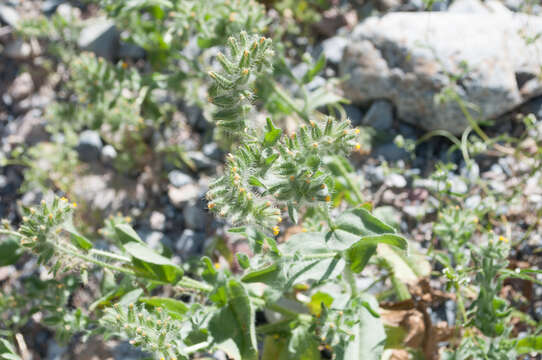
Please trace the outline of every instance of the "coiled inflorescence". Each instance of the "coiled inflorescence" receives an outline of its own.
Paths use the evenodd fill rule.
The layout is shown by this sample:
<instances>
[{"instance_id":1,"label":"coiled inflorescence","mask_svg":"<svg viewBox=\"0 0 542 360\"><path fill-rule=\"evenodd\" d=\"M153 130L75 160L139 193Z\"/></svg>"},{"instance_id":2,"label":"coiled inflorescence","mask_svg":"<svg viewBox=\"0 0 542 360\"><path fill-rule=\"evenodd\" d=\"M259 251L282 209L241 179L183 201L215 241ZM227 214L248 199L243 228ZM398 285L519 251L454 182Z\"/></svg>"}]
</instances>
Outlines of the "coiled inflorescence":
<instances>
[{"instance_id":1,"label":"coiled inflorescence","mask_svg":"<svg viewBox=\"0 0 542 360\"><path fill-rule=\"evenodd\" d=\"M22 223L17 231L23 236L21 239L21 245L30 249L38 255L38 259L40 263L49 263L53 264L52 270L56 273L60 269L72 268L77 265L76 260L66 257L58 256L58 247L72 247L69 241L65 239L63 232L66 223L71 222L72 210L76 205L75 203L69 204L67 199L55 197L52 202L48 203L44 200L38 207L23 208L23 214Z\"/></svg>"},{"instance_id":2,"label":"coiled inflorescence","mask_svg":"<svg viewBox=\"0 0 542 360\"><path fill-rule=\"evenodd\" d=\"M359 150L359 145L356 140L359 130L351 128L348 120L338 121L330 116L321 121L311 121L309 126L303 126L290 136L283 136L281 130L274 127L269 119L265 133L253 141L247 141L239 147L237 151L227 156L227 167L224 175L213 182L207 195L209 202L208 207L233 223L256 224L272 230L281 220L280 208L287 206L295 207L324 205L330 202L333 185L331 173L324 163L323 158L330 155L345 155L354 149Z\"/></svg>"},{"instance_id":3,"label":"coiled inflorescence","mask_svg":"<svg viewBox=\"0 0 542 360\"><path fill-rule=\"evenodd\" d=\"M113 308L106 309L106 315L101 319L101 323L108 329L113 330L115 334L129 340L130 344L141 348L154 354L156 359L172 360L177 359L185 359L186 352L184 350L187 346L182 342L183 328L183 323L176 319L173 319L167 312L160 308L156 308L152 311L148 311L143 307L132 304L126 306L122 306L117 304Z\"/></svg>"},{"instance_id":4,"label":"coiled inflorescence","mask_svg":"<svg viewBox=\"0 0 542 360\"><path fill-rule=\"evenodd\" d=\"M218 107L213 116L220 128L234 132L243 131L246 127L246 117L252 107L250 103L253 97L253 92L250 79L271 68L271 60L274 54L271 48L271 40L264 37L250 36L245 32L241 32L239 39L230 36L228 42L229 54L218 53L217 58L223 70L219 72L210 71L209 76L215 81L209 90L209 101Z\"/></svg>"}]
</instances>

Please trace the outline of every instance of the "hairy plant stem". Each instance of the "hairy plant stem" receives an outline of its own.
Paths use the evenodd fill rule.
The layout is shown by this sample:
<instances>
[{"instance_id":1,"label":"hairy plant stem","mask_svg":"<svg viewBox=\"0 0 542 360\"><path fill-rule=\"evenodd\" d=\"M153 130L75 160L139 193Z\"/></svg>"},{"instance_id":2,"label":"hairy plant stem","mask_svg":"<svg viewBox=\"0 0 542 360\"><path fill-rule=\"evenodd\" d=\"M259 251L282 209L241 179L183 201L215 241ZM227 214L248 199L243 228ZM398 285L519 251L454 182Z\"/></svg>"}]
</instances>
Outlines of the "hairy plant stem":
<instances>
[{"instance_id":1,"label":"hairy plant stem","mask_svg":"<svg viewBox=\"0 0 542 360\"><path fill-rule=\"evenodd\" d=\"M457 305L463 319L463 323L467 323L468 322L468 318L462 295L461 295L459 286L457 282L454 282L453 285L457 295Z\"/></svg>"},{"instance_id":2,"label":"hairy plant stem","mask_svg":"<svg viewBox=\"0 0 542 360\"><path fill-rule=\"evenodd\" d=\"M272 85L273 89L278 96L286 103L287 103L290 108L307 123L310 121L308 116L303 110L299 109L299 107L295 102L277 83L273 82L272 81Z\"/></svg>"}]
</instances>

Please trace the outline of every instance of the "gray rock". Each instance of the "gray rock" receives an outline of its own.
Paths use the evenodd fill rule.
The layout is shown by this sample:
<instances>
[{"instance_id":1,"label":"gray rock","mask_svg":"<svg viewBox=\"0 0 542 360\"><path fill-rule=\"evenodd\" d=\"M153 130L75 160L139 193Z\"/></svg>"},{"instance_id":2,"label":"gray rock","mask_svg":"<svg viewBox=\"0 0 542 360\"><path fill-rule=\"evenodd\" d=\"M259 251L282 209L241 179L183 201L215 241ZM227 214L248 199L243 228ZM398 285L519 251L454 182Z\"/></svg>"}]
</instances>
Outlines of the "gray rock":
<instances>
[{"instance_id":1,"label":"gray rock","mask_svg":"<svg viewBox=\"0 0 542 360\"><path fill-rule=\"evenodd\" d=\"M207 213L203 210L203 206L200 202L192 201L184 207L183 214L184 219L186 228L196 230L204 230L206 226L207 222Z\"/></svg>"},{"instance_id":2,"label":"gray rock","mask_svg":"<svg viewBox=\"0 0 542 360\"><path fill-rule=\"evenodd\" d=\"M109 145L106 145L102 148L100 157L102 162L107 165L113 165L114 162L117 157L117 152L115 148L111 145L107 144Z\"/></svg>"},{"instance_id":3,"label":"gray rock","mask_svg":"<svg viewBox=\"0 0 542 360\"><path fill-rule=\"evenodd\" d=\"M78 45L81 50L92 52L99 56L109 59L114 58L119 47L119 34L113 22L105 18L94 18L81 31L78 41Z\"/></svg>"},{"instance_id":4,"label":"gray rock","mask_svg":"<svg viewBox=\"0 0 542 360\"><path fill-rule=\"evenodd\" d=\"M0 5L0 20L4 23L12 27L16 27L17 24L20 20L20 16L14 8L10 6L4 5Z\"/></svg>"},{"instance_id":5,"label":"gray rock","mask_svg":"<svg viewBox=\"0 0 542 360\"><path fill-rule=\"evenodd\" d=\"M46 124L42 111L38 109L32 109L16 120L9 123L7 129L10 135L5 139L6 143L15 144L19 144L23 143L29 146L36 144L39 142L47 140L49 135L45 128Z\"/></svg>"},{"instance_id":6,"label":"gray rock","mask_svg":"<svg viewBox=\"0 0 542 360\"><path fill-rule=\"evenodd\" d=\"M322 42L322 49L323 53L328 61L332 63L337 64L341 62L343 56L344 50L346 46L348 41L345 37L335 36L334 37L327 39Z\"/></svg>"},{"instance_id":7,"label":"gray rock","mask_svg":"<svg viewBox=\"0 0 542 360\"><path fill-rule=\"evenodd\" d=\"M9 87L7 91L11 98L16 101L24 98L31 94L34 89L34 84L31 76L27 71L18 75L14 80Z\"/></svg>"},{"instance_id":8,"label":"gray rock","mask_svg":"<svg viewBox=\"0 0 542 360\"><path fill-rule=\"evenodd\" d=\"M79 135L79 139L77 149L79 156L80 160L87 162L97 161L99 159L103 145L102 141L99 134L95 131L91 130L85 130Z\"/></svg>"},{"instance_id":9,"label":"gray rock","mask_svg":"<svg viewBox=\"0 0 542 360\"><path fill-rule=\"evenodd\" d=\"M163 231L165 228L166 218L165 214L162 213L157 211L153 211L150 216L149 220L151 229L156 230Z\"/></svg>"},{"instance_id":10,"label":"gray rock","mask_svg":"<svg viewBox=\"0 0 542 360\"><path fill-rule=\"evenodd\" d=\"M182 234L175 243L175 249L178 254L185 260L191 257L196 256L201 254L205 240L205 233L197 232L191 229L185 229Z\"/></svg>"},{"instance_id":11,"label":"gray rock","mask_svg":"<svg viewBox=\"0 0 542 360\"><path fill-rule=\"evenodd\" d=\"M373 103L363 119L361 124L371 126L376 129L382 131L387 130L392 127L393 121L393 108L391 104L387 101L383 100L378 100Z\"/></svg>"},{"instance_id":12,"label":"gray rock","mask_svg":"<svg viewBox=\"0 0 542 360\"><path fill-rule=\"evenodd\" d=\"M49 15L53 14L55 12L59 5L60 5L65 1L63 0L47 0L43 2L41 6L41 10L44 14Z\"/></svg>"},{"instance_id":13,"label":"gray rock","mask_svg":"<svg viewBox=\"0 0 542 360\"><path fill-rule=\"evenodd\" d=\"M379 146L374 149L373 154L376 157L382 157L389 161L397 161L407 159L409 156L408 152L403 149L399 147L394 143L388 143Z\"/></svg>"},{"instance_id":14,"label":"gray rock","mask_svg":"<svg viewBox=\"0 0 542 360\"><path fill-rule=\"evenodd\" d=\"M396 188L403 188L407 185L407 181L406 180L402 175L395 173L391 173L386 177L385 182L388 186Z\"/></svg>"},{"instance_id":15,"label":"gray rock","mask_svg":"<svg viewBox=\"0 0 542 360\"><path fill-rule=\"evenodd\" d=\"M26 42L19 38L14 40L6 45L4 49L3 53L6 57L11 58L17 60L24 60L30 58L32 54L32 48L30 44Z\"/></svg>"},{"instance_id":16,"label":"gray rock","mask_svg":"<svg viewBox=\"0 0 542 360\"><path fill-rule=\"evenodd\" d=\"M206 170L217 167L217 163L203 154L202 152L196 151L189 151L188 153L187 151L187 156L192 160L198 170Z\"/></svg>"},{"instance_id":17,"label":"gray rock","mask_svg":"<svg viewBox=\"0 0 542 360\"><path fill-rule=\"evenodd\" d=\"M186 174L181 171L177 170L171 170L168 175L169 183L175 187L179 188L183 186L194 182L194 181L190 175Z\"/></svg>"},{"instance_id":18,"label":"gray rock","mask_svg":"<svg viewBox=\"0 0 542 360\"><path fill-rule=\"evenodd\" d=\"M176 187L172 185L169 185L168 190L168 197L171 204L178 208L183 208L185 204L192 200L196 200L200 194L200 189L198 185L193 183L190 183L180 187Z\"/></svg>"},{"instance_id":19,"label":"gray rock","mask_svg":"<svg viewBox=\"0 0 542 360\"><path fill-rule=\"evenodd\" d=\"M358 107L353 105L348 104L343 106L343 107L346 112L348 119L350 119L352 126L357 126L361 125L362 117L363 115L361 111Z\"/></svg>"},{"instance_id":20,"label":"gray rock","mask_svg":"<svg viewBox=\"0 0 542 360\"><path fill-rule=\"evenodd\" d=\"M50 339L47 344L47 351L46 355L45 360L60 360L63 358L67 351L67 347L65 346L60 346L54 339Z\"/></svg>"},{"instance_id":21,"label":"gray rock","mask_svg":"<svg viewBox=\"0 0 542 360\"><path fill-rule=\"evenodd\" d=\"M349 75L349 79L344 83L345 96L355 103L361 103L373 100L388 99L395 105L399 119L428 130L444 129L456 134L461 134L469 124L455 101L435 102L435 96L447 86L452 86L459 96L479 108L478 118L497 118L538 94L542 93L542 84L538 78L540 69L539 58L535 49L542 44L542 38L536 40L534 44L528 45L520 33L530 36L542 32L542 18L520 14L511 15L500 11L495 13L473 14L442 12L434 13L391 13L379 18L370 18L356 27L350 36L340 68L341 75ZM446 74L460 74L466 61L469 70L460 85L453 85Z\"/></svg>"},{"instance_id":22,"label":"gray rock","mask_svg":"<svg viewBox=\"0 0 542 360\"><path fill-rule=\"evenodd\" d=\"M209 158L210 158L217 161L221 161L224 155L223 151L218 147L218 145L214 142L206 144L202 146L202 153Z\"/></svg>"},{"instance_id":23,"label":"gray rock","mask_svg":"<svg viewBox=\"0 0 542 360\"><path fill-rule=\"evenodd\" d=\"M145 50L141 47L135 44L130 43L126 42L121 42L120 45L118 52L118 57L123 58L136 59L140 59L144 57L145 55Z\"/></svg>"}]
</instances>

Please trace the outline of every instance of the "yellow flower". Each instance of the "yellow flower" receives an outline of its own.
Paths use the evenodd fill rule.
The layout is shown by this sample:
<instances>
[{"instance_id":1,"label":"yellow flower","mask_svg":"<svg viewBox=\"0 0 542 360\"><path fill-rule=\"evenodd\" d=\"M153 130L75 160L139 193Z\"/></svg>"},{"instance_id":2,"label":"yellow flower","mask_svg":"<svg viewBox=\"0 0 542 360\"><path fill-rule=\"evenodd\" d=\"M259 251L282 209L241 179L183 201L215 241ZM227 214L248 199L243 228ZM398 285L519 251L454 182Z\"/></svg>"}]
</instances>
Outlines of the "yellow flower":
<instances>
[{"instance_id":1,"label":"yellow flower","mask_svg":"<svg viewBox=\"0 0 542 360\"><path fill-rule=\"evenodd\" d=\"M75 202L73 202L72 205L73 208L76 208L77 207L77 203Z\"/></svg>"},{"instance_id":2,"label":"yellow flower","mask_svg":"<svg viewBox=\"0 0 542 360\"><path fill-rule=\"evenodd\" d=\"M276 237L280 232L280 230L278 226L276 226L272 228L273 232L273 233Z\"/></svg>"},{"instance_id":3,"label":"yellow flower","mask_svg":"<svg viewBox=\"0 0 542 360\"><path fill-rule=\"evenodd\" d=\"M503 236L499 236L499 240L503 242L508 243L509 241L509 239Z\"/></svg>"}]
</instances>

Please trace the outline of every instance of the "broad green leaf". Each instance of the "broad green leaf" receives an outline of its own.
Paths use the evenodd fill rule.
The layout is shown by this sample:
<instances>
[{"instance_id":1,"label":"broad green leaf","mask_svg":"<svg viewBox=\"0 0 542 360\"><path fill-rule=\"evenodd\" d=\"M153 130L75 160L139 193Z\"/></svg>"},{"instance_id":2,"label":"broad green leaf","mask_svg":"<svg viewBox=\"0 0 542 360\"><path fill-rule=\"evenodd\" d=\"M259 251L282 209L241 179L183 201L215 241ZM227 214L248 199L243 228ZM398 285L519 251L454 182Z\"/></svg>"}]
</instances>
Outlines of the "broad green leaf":
<instances>
[{"instance_id":1,"label":"broad green leaf","mask_svg":"<svg viewBox=\"0 0 542 360\"><path fill-rule=\"evenodd\" d=\"M366 307L364 306L359 308L359 322L353 326L349 330L354 333L354 339L345 343L337 347L336 356L337 360L349 360L353 359L374 360L380 360L386 340L386 336L383 324L380 318L374 317ZM372 296L364 294L361 299L363 302L367 302L370 307L375 311L379 311L377 300Z\"/></svg>"},{"instance_id":2,"label":"broad green leaf","mask_svg":"<svg viewBox=\"0 0 542 360\"><path fill-rule=\"evenodd\" d=\"M24 249L20 247L18 241L12 238L6 238L0 241L0 266L5 266L15 264L20 257L24 253Z\"/></svg>"},{"instance_id":3,"label":"broad green leaf","mask_svg":"<svg viewBox=\"0 0 542 360\"><path fill-rule=\"evenodd\" d=\"M80 249L87 250L91 249L93 246L92 242L78 232L75 228L73 224L69 223L64 226L64 230L68 232L70 235L71 242L76 246L80 248Z\"/></svg>"},{"instance_id":4,"label":"broad green leaf","mask_svg":"<svg viewBox=\"0 0 542 360\"><path fill-rule=\"evenodd\" d=\"M132 242L144 243L139 236L132 227L127 224L119 224L115 226L115 232L118 239L122 244L126 244Z\"/></svg>"},{"instance_id":5,"label":"broad green leaf","mask_svg":"<svg viewBox=\"0 0 542 360\"><path fill-rule=\"evenodd\" d=\"M257 360L258 356L255 325L255 319L254 310L252 306L246 290L237 280L230 280L227 285L228 291L228 301L227 305L221 308L212 318L209 323L209 329L216 343L220 346L223 344L230 348L232 339L238 349L239 355L238 359L247 360Z\"/></svg>"},{"instance_id":6,"label":"broad green leaf","mask_svg":"<svg viewBox=\"0 0 542 360\"><path fill-rule=\"evenodd\" d=\"M370 259L376 252L377 246L373 244L367 243L356 243L345 252L345 257L349 265L351 270L356 273L360 273L365 267L368 263Z\"/></svg>"},{"instance_id":7,"label":"broad green leaf","mask_svg":"<svg viewBox=\"0 0 542 360\"><path fill-rule=\"evenodd\" d=\"M527 336L519 340L516 344L516 350L519 355L530 353L542 353L542 335L537 336L531 335L532 336Z\"/></svg>"},{"instance_id":8,"label":"broad green leaf","mask_svg":"<svg viewBox=\"0 0 542 360\"><path fill-rule=\"evenodd\" d=\"M129 242L124 245L124 248L127 253L132 256L132 261L136 274L156 281L173 284L179 281L183 275L183 270L180 268L169 259L158 254L153 250L145 245L137 242Z\"/></svg>"},{"instance_id":9,"label":"broad green leaf","mask_svg":"<svg viewBox=\"0 0 542 360\"><path fill-rule=\"evenodd\" d=\"M286 339L282 337L276 337L273 335L269 335L264 338L264 341L262 355L262 360L286 360L288 359L287 355L288 343Z\"/></svg>"},{"instance_id":10,"label":"broad green leaf","mask_svg":"<svg viewBox=\"0 0 542 360\"><path fill-rule=\"evenodd\" d=\"M236 255L238 262L241 267L241 268L246 269L251 266L250 265L249 258L247 254L243 253L237 253Z\"/></svg>"},{"instance_id":11,"label":"broad green leaf","mask_svg":"<svg viewBox=\"0 0 542 360\"><path fill-rule=\"evenodd\" d=\"M321 359L320 351L318 349L319 342L315 338L314 333L310 330L308 325L300 325L293 329L288 346L288 360L317 360Z\"/></svg>"},{"instance_id":12,"label":"broad green leaf","mask_svg":"<svg viewBox=\"0 0 542 360\"><path fill-rule=\"evenodd\" d=\"M319 317L322 311L322 303L327 307L329 308L332 304L334 300L332 296L326 293L318 291L319 292L317 292L311 296L311 300L310 301L307 305L308 306L311 313Z\"/></svg>"},{"instance_id":13,"label":"broad green leaf","mask_svg":"<svg viewBox=\"0 0 542 360\"><path fill-rule=\"evenodd\" d=\"M386 244L394 246L404 250L407 250L407 243L405 239L400 236L393 234L382 234L380 235L376 235L364 236L357 242L348 248L345 252L345 257L352 271L358 273L362 271L370 259L376 252L378 244Z\"/></svg>"},{"instance_id":14,"label":"broad green leaf","mask_svg":"<svg viewBox=\"0 0 542 360\"><path fill-rule=\"evenodd\" d=\"M374 235L379 234L391 234L395 233L395 229L374 216L366 209L362 207L343 212L335 221L335 229L327 234L327 236L329 245L337 249L343 250L348 248L360 239L360 236Z\"/></svg>"},{"instance_id":15,"label":"broad green leaf","mask_svg":"<svg viewBox=\"0 0 542 360\"><path fill-rule=\"evenodd\" d=\"M336 220L336 227L342 230L358 235L368 235L390 233L395 233L395 229L374 216L370 212L363 208L357 208L345 212Z\"/></svg>"},{"instance_id":16,"label":"broad green leaf","mask_svg":"<svg viewBox=\"0 0 542 360\"><path fill-rule=\"evenodd\" d=\"M378 247L377 252L378 256L386 261L393 271L394 275L401 281L406 284L413 284L417 282L419 278L424 277L429 275L431 270L431 266L423 254L409 249L408 253L397 248L396 247L384 245Z\"/></svg>"},{"instance_id":17,"label":"broad green leaf","mask_svg":"<svg viewBox=\"0 0 542 360\"><path fill-rule=\"evenodd\" d=\"M169 314L171 316L178 319L181 319L183 314L185 314L188 310L188 306L184 302L170 298L158 297L143 297L139 299L139 301L154 307L161 307L165 309Z\"/></svg>"}]
</instances>

